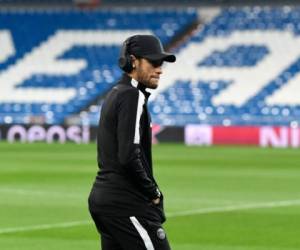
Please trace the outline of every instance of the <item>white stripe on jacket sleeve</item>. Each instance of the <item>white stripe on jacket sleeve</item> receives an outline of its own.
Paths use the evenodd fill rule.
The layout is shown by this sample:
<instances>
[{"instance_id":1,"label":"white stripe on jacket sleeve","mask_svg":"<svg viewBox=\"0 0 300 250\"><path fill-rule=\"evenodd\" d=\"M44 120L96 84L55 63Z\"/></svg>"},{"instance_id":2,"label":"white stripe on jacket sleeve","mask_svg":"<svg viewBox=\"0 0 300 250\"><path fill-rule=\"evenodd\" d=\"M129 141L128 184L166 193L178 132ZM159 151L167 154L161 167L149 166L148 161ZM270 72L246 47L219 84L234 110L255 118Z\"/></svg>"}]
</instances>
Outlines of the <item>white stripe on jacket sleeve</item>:
<instances>
[{"instance_id":1,"label":"white stripe on jacket sleeve","mask_svg":"<svg viewBox=\"0 0 300 250\"><path fill-rule=\"evenodd\" d=\"M143 110L143 106L145 102L145 97L143 93L139 90L138 104L137 109L135 125L134 143L135 144L139 144L140 142L140 130L139 132L140 126L140 120Z\"/></svg>"},{"instance_id":2,"label":"white stripe on jacket sleeve","mask_svg":"<svg viewBox=\"0 0 300 250\"><path fill-rule=\"evenodd\" d=\"M130 219L136 229L143 240L147 250L155 250L152 242L148 233L145 229L140 223L137 219L136 217L132 216Z\"/></svg>"}]
</instances>

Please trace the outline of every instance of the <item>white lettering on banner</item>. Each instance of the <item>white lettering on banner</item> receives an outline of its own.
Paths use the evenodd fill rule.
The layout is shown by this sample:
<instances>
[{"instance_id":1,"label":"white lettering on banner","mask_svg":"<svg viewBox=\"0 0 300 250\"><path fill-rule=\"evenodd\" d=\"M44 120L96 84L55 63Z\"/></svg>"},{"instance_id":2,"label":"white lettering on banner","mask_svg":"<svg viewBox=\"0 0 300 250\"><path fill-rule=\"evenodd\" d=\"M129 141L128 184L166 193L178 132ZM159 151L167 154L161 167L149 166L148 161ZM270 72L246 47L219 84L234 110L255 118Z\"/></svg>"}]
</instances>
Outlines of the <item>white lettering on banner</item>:
<instances>
[{"instance_id":1,"label":"white lettering on banner","mask_svg":"<svg viewBox=\"0 0 300 250\"><path fill-rule=\"evenodd\" d=\"M291 146L294 147L299 147L300 145L300 129L295 128L291 128Z\"/></svg>"},{"instance_id":2,"label":"white lettering on banner","mask_svg":"<svg viewBox=\"0 0 300 250\"><path fill-rule=\"evenodd\" d=\"M89 141L90 132L89 134L89 128L85 126L82 130L79 126L72 126L68 128L66 132L67 134L67 138L72 138L73 141L79 144L80 143L88 143Z\"/></svg>"},{"instance_id":3,"label":"white lettering on banner","mask_svg":"<svg viewBox=\"0 0 300 250\"><path fill-rule=\"evenodd\" d=\"M65 143L66 139L66 135L64 129L62 127L58 126L54 126L50 127L46 136L46 139L47 143L53 143L55 135L58 137L58 141L61 143Z\"/></svg>"},{"instance_id":4,"label":"white lettering on banner","mask_svg":"<svg viewBox=\"0 0 300 250\"><path fill-rule=\"evenodd\" d=\"M44 140L46 136L46 132L45 128L44 128L40 126L33 126L28 129L28 134L27 138L28 142L41 141L43 141Z\"/></svg>"},{"instance_id":5,"label":"white lettering on banner","mask_svg":"<svg viewBox=\"0 0 300 250\"><path fill-rule=\"evenodd\" d=\"M6 30L0 30L0 43L1 47L0 52L0 63L2 63L6 61L7 59L15 54L15 49L10 31Z\"/></svg>"},{"instance_id":6,"label":"white lettering on banner","mask_svg":"<svg viewBox=\"0 0 300 250\"><path fill-rule=\"evenodd\" d=\"M283 148L291 146L292 147L299 147L300 145L300 129L298 128L280 127L276 129L277 128L271 127L261 127L260 132L260 146L265 147L270 146L277 147L281 147Z\"/></svg>"},{"instance_id":7,"label":"white lettering on banner","mask_svg":"<svg viewBox=\"0 0 300 250\"><path fill-rule=\"evenodd\" d=\"M212 143L212 132L213 128L211 126L203 125L187 125L184 130L185 142L186 145L211 145Z\"/></svg>"},{"instance_id":8,"label":"white lettering on banner","mask_svg":"<svg viewBox=\"0 0 300 250\"><path fill-rule=\"evenodd\" d=\"M272 127L262 127L260 130L260 145L264 147L268 146L281 147L287 147L288 145L288 128L283 127L278 129L280 130L278 132Z\"/></svg>"},{"instance_id":9,"label":"white lettering on banner","mask_svg":"<svg viewBox=\"0 0 300 250\"><path fill-rule=\"evenodd\" d=\"M151 32L146 30L114 31L110 30L106 31L96 30L59 30L46 41L42 42L39 47L34 48L30 53L26 55L15 64L11 66L6 70L0 73L1 92L0 93L0 102L19 102L34 103L38 102L59 103L63 104L67 102L75 96L77 90L68 88L17 88L15 87L36 74L72 76L77 74L82 70L87 67L87 62L83 59L59 59L57 58L75 46L114 45L119 45L123 42L124 38L139 33L148 34Z\"/></svg>"},{"instance_id":10,"label":"white lettering on banner","mask_svg":"<svg viewBox=\"0 0 300 250\"><path fill-rule=\"evenodd\" d=\"M177 60L175 64L166 64L161 80L160 86L157 92L154 92L153 98L158 94L179 80L186 80L195 83L202 81L215 81L220 80L233 82L228 87L212 98L213 105L225 105L232 104L237 106L241 106L247 102L250 98L256 95L268 84L273 80L285 69L298 59L300 55L300 37L295 36L292 32L284 31L253 30L251 31L236 31L227 36L221 37L208 37L202 42L191 42L177 54ZM224 51L234 45L253 45L266 46L270 52L265 57L254 66L248 67L228 67L224 66L220 67L216 66L212 67L204 66L199 67L197 64L209 56L217 50ZM285 95L296 95L287 87ZM292 100L293 104L300 104L300 97L296 100ZM277 90L276 94L280 96L281 90ZM272 104L276 104L278 100L274 99ZM288 100L285 100L285 104L289 104Z\"/></svg>"},{"instance_id":11,"label":"white lettering on banner","mask_svg":"<svg viewBox=\"0 0 300 250\"><path fill-rule=\"evenodd\" d=\"M73 141L77 143L90 143L90 128L86 126L82 127L76 126L71 126L66 129L60 126L52 126L47 129L41 126L36 125L28 128L27 131L25 127L18 125L14 125L8 130L7 135L7 141L11 143L16 142L14 141L19 141L23 143L27 142L44 141L48 143L52 143L57 140L60 143L64 143L68 140Z\"/></svg>"},{"instance_id":12,"label":"white lettering on banner","mask_svg":"<svg viewBox=\"0 0 300 250\"><path fill-rule=\"evenodd\" d=\"M7 137L8 142L13 142L18 139L15 138L18 137L19 137L19 141L23 143L26 142L27 137L27 133L25 128L24 127L19 125L15 125L8 130Z\"/></svg>"}]
</instances>

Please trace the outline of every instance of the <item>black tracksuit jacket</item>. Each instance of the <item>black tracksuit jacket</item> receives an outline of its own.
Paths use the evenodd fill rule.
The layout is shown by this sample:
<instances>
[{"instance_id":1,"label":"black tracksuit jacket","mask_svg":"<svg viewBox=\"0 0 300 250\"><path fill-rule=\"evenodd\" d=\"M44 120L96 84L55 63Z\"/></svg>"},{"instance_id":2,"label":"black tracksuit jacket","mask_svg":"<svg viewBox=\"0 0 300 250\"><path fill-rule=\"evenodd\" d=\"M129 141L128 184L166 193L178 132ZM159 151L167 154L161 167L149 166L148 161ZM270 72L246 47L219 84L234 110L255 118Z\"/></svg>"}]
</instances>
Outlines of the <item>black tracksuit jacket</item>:
<instances>
[{"instance_id":1,"label":"black tracksuit jacket","mask_svg":"<svg viewBox=\"0 0 300 250\"><path fill-rule=\"evenodd\" d=\"M142 216L149 219L164 222L165 218L163 207L163 196L161 195L161 203L155 206L152 202L153 199L159 196L158 186L154 178L152 168L151 137L151 121L150 115L147 109L147 101L150 94L145 91L145 87L141 84L132 79L125 73L120 81L107 95L102 107L98 130L97 142L99 171L90 194L89 201L89 208L92 212L110 216Z\"/></svg>"}]
</instances>

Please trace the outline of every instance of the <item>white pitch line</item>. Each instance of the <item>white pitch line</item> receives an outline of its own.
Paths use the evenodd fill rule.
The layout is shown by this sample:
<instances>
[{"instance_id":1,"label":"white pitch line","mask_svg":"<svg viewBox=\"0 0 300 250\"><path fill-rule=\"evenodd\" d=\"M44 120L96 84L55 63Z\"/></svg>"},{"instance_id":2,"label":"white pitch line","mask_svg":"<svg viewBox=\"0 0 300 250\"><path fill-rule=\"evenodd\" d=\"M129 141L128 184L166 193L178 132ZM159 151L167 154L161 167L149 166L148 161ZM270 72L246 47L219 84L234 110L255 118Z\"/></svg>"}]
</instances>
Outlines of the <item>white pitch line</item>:
<instances>
[{"instance_id":1,"label":"white pitch line","mask_svg":"<svg viewBox=\"0 0 300 250\"><path fill-rule=\"evenodd\" d=\"M284 201L277 201L261 203L243 204L239 205L235 205L220 207L216 207L206 208L194 210L190 210L179 212L169 213L167 217L171 218L199 214L204 214L217 213L237 211L243 210L260 209L291 206L300 205L300 200L288 200ZM0 235L3 234L32 231L44 230L56 228L67 228L84 225L92 224L92 220L83 220L81 221L77 221L61 223L53 224L47 224L28 226L22 227L6 228L0 229Z\"/></svg>"},{"instance_id":2,"label":"white pitch line","mask_svg":"<svg viewBox=\"0 0 300 250\"><path fill-rule=\"evenodd\" d=\"M89 220L85 220L87 221L75 221L62 223L52 224L46 224L29 226L21 227L16 227L0 229L0 234L6 234L20 232L35 231L40 230L44 230L56 228L66 228L83 225L89 224L92 222Z\"/></svg>"},{"instance_id":3,"label":"white pitch line","mask_svg":"<svg viewBox=\"0 0 300 250\"><path fill-rule=\"evenodd\" d=\"M80 196L76 194L68 193L61 193L42 191L28 190L24 189L6 188L0 188L0 192L5 193L12 193L20 195L37 196L43 196L47 197L51 196L61 198L82 198L83 196L84 195Z\"/></svg>"},{"instance_id":4,"label":"white pitch line","mask_svg":"<svg viewBox=\"0 0 300 250\"><path fill-rule=\"evenodd\" d=\"M282 207L300 205L300 200L287 200L285 201L276 201L261 203L244 204L236 205L232 205L220 207L215 207L205 208L193 210L189 210L178 212L170 213L169 212L168 217L175 217L192 215L197 214L201 214L218 213L236 211L242 210L259 209Z\"/></svg>"}]
</instances>

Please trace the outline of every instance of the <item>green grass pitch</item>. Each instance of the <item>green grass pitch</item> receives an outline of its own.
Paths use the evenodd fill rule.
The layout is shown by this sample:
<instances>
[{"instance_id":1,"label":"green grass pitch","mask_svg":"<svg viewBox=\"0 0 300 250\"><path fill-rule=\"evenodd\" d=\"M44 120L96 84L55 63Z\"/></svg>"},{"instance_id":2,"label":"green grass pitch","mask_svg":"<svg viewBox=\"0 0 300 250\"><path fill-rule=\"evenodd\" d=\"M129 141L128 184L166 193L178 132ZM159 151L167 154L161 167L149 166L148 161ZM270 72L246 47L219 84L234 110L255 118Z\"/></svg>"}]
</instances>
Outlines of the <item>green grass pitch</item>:
<instances>
[{"instance_id":1,"label":"green grass pitch","mask_svg":"<svg viewBox=\"0 0 300 250\"><path fill-rule=\"evenodd\" d=\"M153 154L155 175L166 197L165 206L168 217L165 227L173 250L295 250L300 248L300 149L268 149L245 147L189 147L182 145L154 145ZM86 250L99 249L98 235L90 219L87 207L87 197L96 173L96 145L54 144L9 144L2 142L0 148L0 250Z\"/></svg>"}]
</instances>

